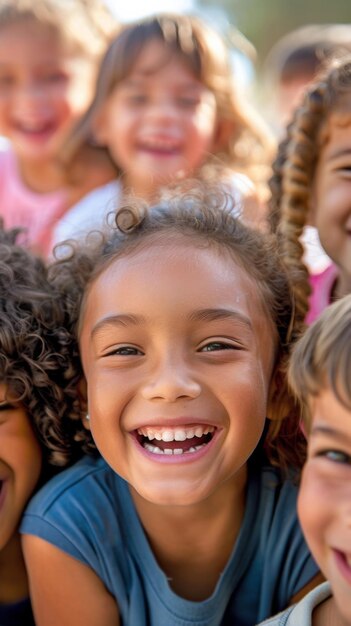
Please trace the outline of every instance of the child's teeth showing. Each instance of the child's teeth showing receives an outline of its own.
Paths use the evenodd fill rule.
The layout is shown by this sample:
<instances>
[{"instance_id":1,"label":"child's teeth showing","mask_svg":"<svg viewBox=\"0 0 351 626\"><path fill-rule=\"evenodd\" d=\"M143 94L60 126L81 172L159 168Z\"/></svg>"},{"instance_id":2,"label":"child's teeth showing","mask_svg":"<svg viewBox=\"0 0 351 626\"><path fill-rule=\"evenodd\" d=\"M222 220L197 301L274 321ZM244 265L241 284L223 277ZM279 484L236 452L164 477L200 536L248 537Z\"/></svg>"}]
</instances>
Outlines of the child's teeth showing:
<instances>
[{"instance_id":1,"label":"child's teeth showing","mask_svg":"<svg viewBox=\"0 0 351 626\"><path fill-rule=\"evenodd\" d=\"M152 428L145 427L137 429L137 437L139 442L145 449L154 454L159 455L173 455L190 454L198 451L210 442L216 429L212 426L195 426L193 427L161 428Z\"/></svg>"}]
</instances>

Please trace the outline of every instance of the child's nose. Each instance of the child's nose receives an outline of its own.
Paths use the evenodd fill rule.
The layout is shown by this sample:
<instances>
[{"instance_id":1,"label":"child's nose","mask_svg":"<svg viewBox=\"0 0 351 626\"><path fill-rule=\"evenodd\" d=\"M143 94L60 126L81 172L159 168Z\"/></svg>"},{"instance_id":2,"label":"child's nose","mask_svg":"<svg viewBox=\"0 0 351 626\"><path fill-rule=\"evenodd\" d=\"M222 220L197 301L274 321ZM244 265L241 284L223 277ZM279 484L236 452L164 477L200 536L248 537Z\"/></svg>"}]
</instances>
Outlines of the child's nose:
<instances>
[{"instance_id":1,"label":"child's nose","mask_svg":"<svg viewBox=\"0 0 351 626\"><path fill-rule=\"evenodd\" d=\"M35 103L42 101L45 96L45 90L39 80L32 79L28 79L21 84L17 91L17 99L18 103L30 104Z\"/></svg>"},{"instance_id":2,"label":"child's nose","mask_svg":"<svg viewBox=\"0 0 351 626\"><path fill-rule=\"evenodd\" d=\"M201 388L200 383L196 381L190 369L184 364L177 364L173 361L167 361L167 363L160 364L148 377L148 381L144 386L142 392L143 397L148 400L161 399L170 402L174 402L179 399L195 399L201 392Z\"/></svg>"},{"instance_id":3,"label":"child's nose","mask_svg":"<svg viewBox=\"0 0 351 626\"><path fill-rule=\"evenodd\" d=\"M148 108L148 114L150 118L164 119L168 120L177 117L177 108L175 104L171 99L165 98L158 98L151 102Z\"/></svg>"}]
</instances>

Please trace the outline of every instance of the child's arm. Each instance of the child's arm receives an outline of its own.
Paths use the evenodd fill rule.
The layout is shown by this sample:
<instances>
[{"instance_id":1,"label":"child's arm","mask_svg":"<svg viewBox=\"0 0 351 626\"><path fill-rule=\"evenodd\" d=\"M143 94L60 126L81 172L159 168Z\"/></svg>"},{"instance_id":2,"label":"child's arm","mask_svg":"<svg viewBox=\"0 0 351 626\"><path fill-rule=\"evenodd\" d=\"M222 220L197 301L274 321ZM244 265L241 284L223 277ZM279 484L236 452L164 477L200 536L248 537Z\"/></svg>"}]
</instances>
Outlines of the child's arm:
<instances>
[{"instance_id":1,"label":"child's arm","mask_svg":"<svg viewBox=\"0 0 351 626\"><path fill-rule=\"evenodd\" d=\"M120 626L118 608L115 600L106 589L101 581L90 568L47 542L35 536L29 535L23 535L22 542L29 579L31 599L37 626L75 626L83 624L87 626Z\"/></svg>"}]
</instances>

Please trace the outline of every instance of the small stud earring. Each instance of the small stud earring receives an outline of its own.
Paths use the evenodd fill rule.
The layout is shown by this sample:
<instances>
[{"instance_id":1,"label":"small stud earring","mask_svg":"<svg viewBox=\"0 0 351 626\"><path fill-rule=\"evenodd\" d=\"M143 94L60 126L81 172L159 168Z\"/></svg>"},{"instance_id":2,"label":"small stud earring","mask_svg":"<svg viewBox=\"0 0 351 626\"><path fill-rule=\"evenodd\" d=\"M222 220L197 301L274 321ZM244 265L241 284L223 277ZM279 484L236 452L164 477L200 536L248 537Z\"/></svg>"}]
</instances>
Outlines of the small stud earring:
<instances>
[{"instance_id":1,"label":"small stud earring","mask_svg":"<svg viewBox=\"0 0 351 626\"><path fill-rule=\"evenodd\" d=\"M87 415L85 416L88 421L90 420L90 415L89 414L85 414Z\"/></svg>"}]
</instances>

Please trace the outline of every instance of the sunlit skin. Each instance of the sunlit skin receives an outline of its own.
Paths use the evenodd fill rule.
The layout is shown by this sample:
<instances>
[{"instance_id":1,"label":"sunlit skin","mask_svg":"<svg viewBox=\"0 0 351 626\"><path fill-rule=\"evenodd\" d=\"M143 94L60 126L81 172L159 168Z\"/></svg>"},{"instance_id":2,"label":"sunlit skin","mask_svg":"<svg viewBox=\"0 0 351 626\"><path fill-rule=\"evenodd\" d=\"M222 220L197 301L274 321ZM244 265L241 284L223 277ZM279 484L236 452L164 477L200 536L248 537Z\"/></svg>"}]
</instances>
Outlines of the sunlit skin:
<instances>
[{"instance_id":1,"label":"sunlit skin","mask_svg":"<svg viewBox=\"0 0 351 626\"><path fill-rule=\"evenodd\" d=\"M44 188L38 191L50 191L50 184L56 189L58 177L56 159L57 153L74 125L90 103L94 91L95 64L88 58L73 51L68 43L60 40L55 32L30 20L25 20L0 28L0 132L13 142L22 175L27 184L36 188L34 183L38 178L45 181Z\"/></svg>"},{"instance_id":2,"label":"sunlit skin","mask_svg":"<svg viewBox=\"0 0 351 626\"><path fill-rule=\"evenodd\" d=\"M342 405L332 391L328 387L311 400L312 418L311 430L308 437L308 457L303 471L298 503L299 516L307 542L326 579L331 582L333 597L320 605L313 615L313 626L323 626L329 624L336 626L350 626L351 622L351 410Z\"/></svg>"},{"instance_id":3,"label":"sunlit skin","mask_svg":"<svg viewBox=\"0 0 351 626\"><path fill-rule=\"evenodd\" d=\"M228 483L241 471L259 439L265 422L268 385L272 369L274 346L271 328L252 280L234 261L211 250L198 248L195 241L188 245L175 236L176 250L171 240L165 256L164 246L156 242L112 263L93 284L89 292L82 318L80 341L82 360L87 382L90 425L95 441L102 454L117 473L124 477L142 497L156 504L190 505L209 497L220 487L233 490ZM167 457L147 454L136 438L135 430L145 427L175 427L179 424L205 424L215 428L213 439L199 454Z\"/></svg>"},{"instance_id":4,"label":"sunlit skin","mask_svg":"<svg viewBox=\"0 0 351 626\"><path fill-rule=\"evenodd\" d=\"M107 145L114 160L124 174L124 185L138 195L150 195L161 185L192 174L200 167L214 149L218 131L216 100L214 94L194 76L185 63L176 54L172 55L162 42L155 39L144 46L129 75L117 85L98 116L95 133L99 141Z\"/></svg>"},{"instance_id":5,"label":"sunlit skin","mask_svg":"<svg viewBox=\"0 0 351 626\"><path fill-rule=\"evenodd\" d=\"M5 385L0 385L0 581L0 602L14 602L25 595L26 578L21 554L18 527L24 509L38 482L42 464L42 453L26 412L20 404L10 403L5 399L6 389Z\"/></svg>"},{"instance_id":6,"label":"sunlit skin","mask_svg":"<svg viewBox=\"0 0 351 626\"><path fill-rule=\"evenodd\" d=\"M351 112L341 118L336 114L332 116L328 123L328 138L326 143L320 151L313 188L312 207L312 214L313 224L318 230L320 240L324 249L341 271L335 289L334 297L340 298L351 291Z\"/></svg>"}]
</instances>

